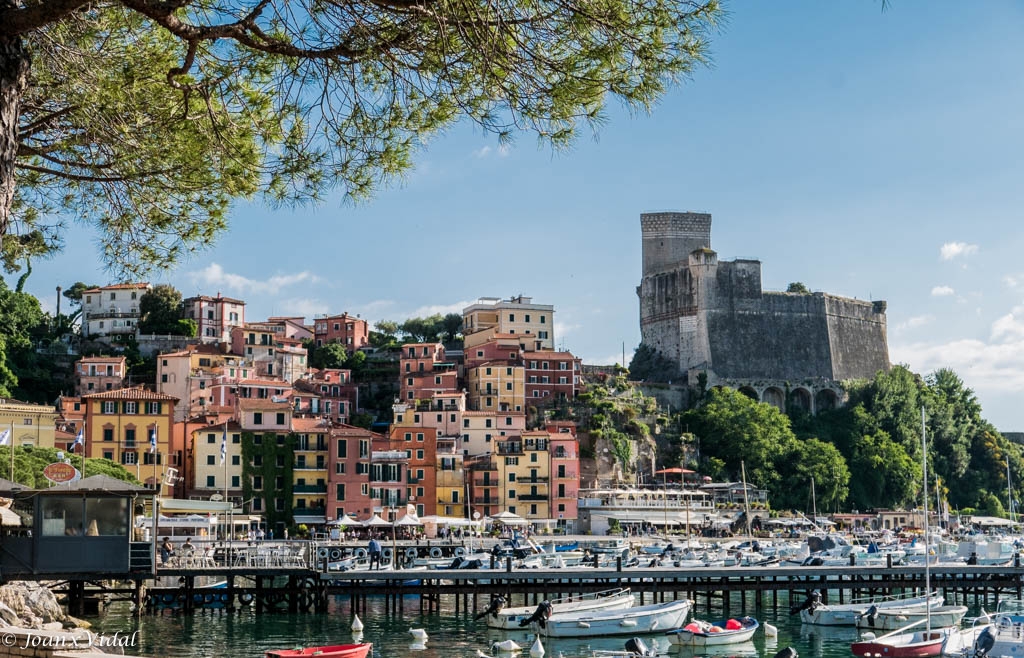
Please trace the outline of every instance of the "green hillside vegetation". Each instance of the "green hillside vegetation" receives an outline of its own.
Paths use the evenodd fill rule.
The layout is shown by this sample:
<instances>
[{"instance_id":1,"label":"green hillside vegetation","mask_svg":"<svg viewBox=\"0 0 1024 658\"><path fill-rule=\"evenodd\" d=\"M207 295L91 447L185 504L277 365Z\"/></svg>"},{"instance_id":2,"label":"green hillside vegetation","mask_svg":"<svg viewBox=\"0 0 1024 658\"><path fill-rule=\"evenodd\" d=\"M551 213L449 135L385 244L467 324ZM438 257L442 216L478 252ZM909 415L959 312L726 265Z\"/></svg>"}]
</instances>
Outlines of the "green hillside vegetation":
<instances>
[{"instance_id":1,"label":"green hillside vegetation","mask_svg":"<svg viewBox=\"0 0 1024 658\"><path fill-rule=\"evenodd\" d=\"M37 447L14 447L14 478L10 472L10 447L0 447L0 477L35 488L47 488L52 485L42 474L45 467L49 464L59 462L57 449ZM82 477L105 475L123 481L135 484L139 484L134 474L112 460L91 458L85 460L85 470ZM73 466L82 472L82 459L78 456L72 456L65 453L65 457L69 457Z\"/></svg>"}]
</instances>

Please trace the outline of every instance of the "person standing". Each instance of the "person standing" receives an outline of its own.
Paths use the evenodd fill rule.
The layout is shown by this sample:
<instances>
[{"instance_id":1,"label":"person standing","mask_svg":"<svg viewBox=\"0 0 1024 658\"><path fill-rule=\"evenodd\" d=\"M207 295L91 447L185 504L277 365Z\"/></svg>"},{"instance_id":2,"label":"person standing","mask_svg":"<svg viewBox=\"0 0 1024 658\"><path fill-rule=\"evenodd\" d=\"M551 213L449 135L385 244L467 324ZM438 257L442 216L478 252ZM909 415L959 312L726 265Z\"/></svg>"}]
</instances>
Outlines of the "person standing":
<instances>
[{"instance_id":1,"label":"person standing","mask_svg":"<svg viewBox=\"0 0 1024 658\"><path fill-rule=\"evenodd\" d=\"M370 563L369 567L371 570L380 568L381 546L375 537L371 537L368 546L368 551Z\"/></svg>"},{"instance_id":2,"label":"person standing","mask_svg":"<svg viewBox=\"0 0 1024 658\"><path fill-rule=\"evenodd\" d=\"M160 548L161 563L166 566L170 559L174 554L174 549L169 537L164 537L163 541Z\"/></svg>"}]
</instances>

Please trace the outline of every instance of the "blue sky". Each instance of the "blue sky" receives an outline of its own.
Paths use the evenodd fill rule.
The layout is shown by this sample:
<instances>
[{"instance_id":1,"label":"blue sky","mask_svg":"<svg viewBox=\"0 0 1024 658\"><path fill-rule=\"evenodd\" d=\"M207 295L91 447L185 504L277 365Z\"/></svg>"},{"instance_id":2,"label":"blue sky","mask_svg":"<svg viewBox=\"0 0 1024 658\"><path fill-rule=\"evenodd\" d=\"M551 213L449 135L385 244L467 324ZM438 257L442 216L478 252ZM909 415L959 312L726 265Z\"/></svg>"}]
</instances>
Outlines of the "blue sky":
<instances>
[{"instance_id":1,"label":"blue sky","mask_svg":"<svg viewBox=\"0 0 1024 658\"><path fill-rule=\"evenodd\" d=\"M1020 399L1024 384L1024 235L1018 224L1024 201L1024 133L1020 126L1024 96L1024 4L890 1L888 9L868 0L854 2L728 2L729 19L712 41L714 65L668 94L650 115L634 115L613 104L598 137L584 136L570 153L554 153L524 133L507 149L472 125L461 125L432 141L419 156L417 169L368 204L352 207L333 199L318 207L281 212L243 203L233 211L230 231L203 256L150 280L175 284L185 295L222 293L246 299L248 320L277 314L358 313L372 321L456 309L480 296L526 295L556 306L556 342L594 363L619 360L624 342L628 359L639 338L636 286L640 276L640 212L686 209L713 213L713 246L722 258L759 257L765 289L783 289L789 281L804 281L810 288L865 299L887 299L891 360L924 373L949 365L977 392L988 418L1002 430L1024 430ZM92 233L75 227L64 255L37 266L26 288L52 308L56 284L106 282Z\"/></svg>"}]
</instances>

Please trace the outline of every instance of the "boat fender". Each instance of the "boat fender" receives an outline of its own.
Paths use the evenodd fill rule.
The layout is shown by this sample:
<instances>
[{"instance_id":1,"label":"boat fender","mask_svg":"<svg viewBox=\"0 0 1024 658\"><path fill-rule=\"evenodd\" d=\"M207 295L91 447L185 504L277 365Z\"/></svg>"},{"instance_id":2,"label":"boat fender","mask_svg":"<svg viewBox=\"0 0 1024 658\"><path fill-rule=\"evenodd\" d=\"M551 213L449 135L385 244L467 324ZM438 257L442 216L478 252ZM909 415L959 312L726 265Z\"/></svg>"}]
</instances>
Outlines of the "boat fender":
<instances>
[{"instance_id":1,"label":"boat fender","mask_svg":"<svg viewBox=\"0 0 1024 658\"><path fill-rule=\"evenodd\" d=\"M864 641L872 641L877 638L876 637L875 633L869 631L862 634L861 635L861 639Z\"/></svg>"},{"instance_id":2,"label":"boat fender","mask_svg":"<svg viewBox=\"0 0 1024 658\"><path fill-rule=\"evenodd\" d=\"M366 549L362 548L358 548L354 553L354 554L357 559L361 559L366 557L367 553Z\"/></svg>"},{"instance_id":3,"label":"boat fender","mask_svg":"<svg viewBox=\"0 0 1024 658\"><path fill-rule=\"evenodd\" d=\"M621 621L620 622L620 626L625 627L634 627L638 624L635 620L629 619L625 619Z\"/></svg>"},{"instance_id":4,"label":"boat fender","mask_svg":"<svg viewBox=\"0 0 1024 658\"><path fill-rule=\"evenodd\" d=\"M764 623L764 632L766 637L773 637L771 638L777 637L778 631L776 627L768 623Z\"/></svg>"},{"instance_id":5,"label":"boat fender","mask_svg":"<svg viewBox=\"0 0 1024 658\"><path fill-rule=\"evenodd\" d=\"M239 602L243 605L249 605L254 601L254 596L250 593L243 593L239 595Z\"/></svg>"},{"instance_id":6,"label":"boat fender","mask_svg":"<svg viewBox=\"0 0 1024 658\"><path fill-rule=\"evenodd\" d=\"M538 635L535 640L535 641L531 647L529 654L530 654L531 658L542 658L545 653L545 649L542 644Z\"/></svg>"},{"instance_id":7,"label":"boat fender","mask_svg":"<svg viewBox=\"0 0 1024 658\"><path fill-rule=\"evenodd\" d=\"M650 631L654 631L659 627L659 623L657 619L655 619L652 623L650 627Z\"/></svg>"},{"instance_id":8,"label":"boat fender","mask_svg":"<svg viewBox=\"0 0 1024 658\"><path fill-rule=\"evenodd\" d=\"M455 548L454 555L457 557L462 557L466 554L466 550L462 547L461 546Z\"/></svg>"},{"instance_id":9,"label":"boat fender","mask_svg":"<svg viewBox=\"0 0 1024 658\"><path fill-rule=\"evenodd\" d=\"M330 550L330 559L333 561L339 561L342 557L342 551L336 548Z\"/></svg>"},{"instance_id":10,"label":"boat fender","mask_svg":"<svg viewBox=\"0 0 1024 658\"><path fill-rule=\"evenodd\" d=\"M590 624L588 622L580 621L576 625L580 628L590 628Z\"/></svg>"},{"instance_id":11,"label":"boat fender","mask_svg":"<svg viewBox=\"0 0 1024 658\"><path fill-rule=\"evenodd\" d=\"M351 625L351 630L354 632L359 632L363 631L364 627L362 622L356 614Z\"/></svg>"},{"instance_id":12,"label":"boat fender","mask_svg":"<svg viewBox=\"0 0 1024 658\"><path fill-rule=\"evenodd\" d=\"M326 548L319 548L317 551L317 558L320 559L327 558L329 555L329 550Z\"/></svg>"},{"instance_id":13,"label":"boat fender","mask_svg":"<svg viewBox=\"0 0 1024 658\"><path fill-rule=\"evenodd\" d=\"M408 547L405 552L406 558L409 560L414 560L418 558L418 552L416 548L412 547Z\"/></svg>"},{"instance_id":14,"label":"boat fender","mask_svg":"<svg viewBox=\"0 0 1024 658\"><path fill-rule=\"evenodd\" d=\"M442 552L439 547L434 547L430 549L429 554L431 558L442 558Z\"/></svg>"},{"instance_id":15,"label":"boat fender","mask_svg":"<svg viewBox=\"0 0 1024 658\"><path fill-rule=\"evenodd\" d=\"M389 560L392 558L393 554L393 550L390 548L384 548L382 551L382 558L385 560Z\"/></svg>"}]
</instances>

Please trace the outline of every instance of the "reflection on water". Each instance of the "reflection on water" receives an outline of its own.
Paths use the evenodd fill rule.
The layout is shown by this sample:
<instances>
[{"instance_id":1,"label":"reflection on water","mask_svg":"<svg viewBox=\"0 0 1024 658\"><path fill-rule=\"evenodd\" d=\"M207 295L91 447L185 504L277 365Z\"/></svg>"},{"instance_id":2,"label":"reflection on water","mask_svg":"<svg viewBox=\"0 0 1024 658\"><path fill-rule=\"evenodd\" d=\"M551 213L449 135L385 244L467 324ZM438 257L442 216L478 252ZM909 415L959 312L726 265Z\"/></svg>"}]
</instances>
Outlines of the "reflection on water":
<instances>
[{"instance_id":1,"label":"reflection on water","mask_svg":"<svg viewBox=\"0 0 1024 658\"><path fill-rule=\"evenodd\" d=\"M118 605L99 618L91 619L96 631L107 633L140 631L140 646L127 652L145 656L216 658L227 657L260 658L266 650L352 642L350 599L340 597L331 601L327 614L264 614L257 617L251 609L231 614L210 610L188 617L167 612L134 620L127 606ZM475 658L477 649L494 656L490 648L494 642L513 638L523 649L522 658L527 657L535 636L526 630L499 631L473 621L471 612L455 614L453 600L438 613L420 614L415 597L406 598L404 617L385 612L383 599L369 598L369 611L359 613L364 625L363 640L374 643L374 658L396 658L413 654L418 658ZM849 645L859 637L855 628L802 626L798 617L788 615L789 602L780 596L779 608L758 610L733 604L731 616L749 615L778 627L778 638L766 638L760 630L752 642L722 647L684 647L671 645L662 634L642 635L645 643L674 658L716 657L773 657L777 651L792 645L802 658L851 658ZM543 641L547 658L589 658L594 650L621 650L629 636L606 638L550 638ZM695 614L700 618L720 618L727 616L719 604L710 609L700 600ZM422 627L430 637L420 649L411 646L415 640L409 630Z\"/></svg>"}]
</instances>

